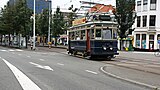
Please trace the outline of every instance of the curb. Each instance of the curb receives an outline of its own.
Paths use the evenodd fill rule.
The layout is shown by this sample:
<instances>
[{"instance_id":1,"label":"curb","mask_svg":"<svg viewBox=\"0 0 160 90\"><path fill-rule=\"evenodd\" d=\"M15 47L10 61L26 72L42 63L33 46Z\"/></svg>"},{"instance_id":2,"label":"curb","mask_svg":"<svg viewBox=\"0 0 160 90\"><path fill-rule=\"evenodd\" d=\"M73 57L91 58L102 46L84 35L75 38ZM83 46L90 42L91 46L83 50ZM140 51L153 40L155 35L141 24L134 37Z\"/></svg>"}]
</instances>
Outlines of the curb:
<instances>
[{"instance_id":1,"label":"curb","mask_svg":"<svg viewBox=\"0 0 160 90\"><path fill-rule=\"evenodd\" d=\"M160 73L158 73L146 70L138 69L130 67L124 66L119 65L111 63L107 63L105 64L109 64L121 67L127 68L140 71L147 72L153 74L160 75Z\"/></svg>"},{"instance_id":2,"label":"curb","mask_svg":"<svg viewBox=\"0 0 160 90\"><path fill-rule=\"evenodd\" d=\"M160 90L160 88L159 88L155 86L143 83L132 80L131 79L123 78L114 74L108 72L103 69L107 66L104 66L99 69L105 74L111 77L121 80L134 84L148 88L152 89L153 90Z\"/></svg>"}]
</instances>

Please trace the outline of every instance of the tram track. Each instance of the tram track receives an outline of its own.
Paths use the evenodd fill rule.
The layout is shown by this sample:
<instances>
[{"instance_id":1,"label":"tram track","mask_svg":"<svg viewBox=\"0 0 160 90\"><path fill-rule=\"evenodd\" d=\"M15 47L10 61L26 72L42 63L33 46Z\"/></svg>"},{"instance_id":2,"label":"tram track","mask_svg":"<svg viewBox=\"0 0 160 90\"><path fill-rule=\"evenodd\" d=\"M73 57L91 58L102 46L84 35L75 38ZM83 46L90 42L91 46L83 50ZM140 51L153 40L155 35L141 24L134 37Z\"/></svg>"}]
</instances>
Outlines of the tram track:
<instances>
[{"instance_id":1,"label":"tram track","mask_svg":"<svg viewBox=\"0 0 160 90\"><path fill-rule=\"evenodd\" d=\"M150 62L137 61L137 59L135 62L135 58L122 58L118 57L118 58L113 59L110 61L102 61L100 62L104 63L117 66L120 67L126 68L129 69L141 71L153 74L160 75L160 72L156 72L159 71L160 65L160 64L157 64ZM157 66L158 67L153 67L153 66Z\"/></svg>"}]
</instances>

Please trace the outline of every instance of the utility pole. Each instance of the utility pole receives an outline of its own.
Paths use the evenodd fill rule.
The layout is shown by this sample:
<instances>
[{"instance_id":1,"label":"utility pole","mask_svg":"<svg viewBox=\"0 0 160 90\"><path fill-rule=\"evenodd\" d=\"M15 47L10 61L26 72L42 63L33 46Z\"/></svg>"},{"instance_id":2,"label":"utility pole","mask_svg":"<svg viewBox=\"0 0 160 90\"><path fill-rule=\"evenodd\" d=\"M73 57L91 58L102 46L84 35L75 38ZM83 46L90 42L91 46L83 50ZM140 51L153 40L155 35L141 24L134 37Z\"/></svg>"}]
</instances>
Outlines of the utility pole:
<instances>
[{"instance_id":1,"label":"utility pole","mask_svg":"<svg viewBox=\"0 0 160 90\"><path fill-rule=\"evenodd\" d=\"M49 8L49 18L48 16L49 20L48 31L48 41L49 43L51 39L50 38L50 31L51 19L51 2L52 4L51 0L46 0L47 3L48 1L49 6L48 10Z\"/></svg>"},{"instance_id":2,"label":"utility pole","mask_svg":"<svg viewBox=\"0 0 160 90\"><path fill-rule=\"evenodd\" d=\"M35 50L35 0L34 1L34 11L33 24L33 50Z\"/></svg>"}]
</instances>

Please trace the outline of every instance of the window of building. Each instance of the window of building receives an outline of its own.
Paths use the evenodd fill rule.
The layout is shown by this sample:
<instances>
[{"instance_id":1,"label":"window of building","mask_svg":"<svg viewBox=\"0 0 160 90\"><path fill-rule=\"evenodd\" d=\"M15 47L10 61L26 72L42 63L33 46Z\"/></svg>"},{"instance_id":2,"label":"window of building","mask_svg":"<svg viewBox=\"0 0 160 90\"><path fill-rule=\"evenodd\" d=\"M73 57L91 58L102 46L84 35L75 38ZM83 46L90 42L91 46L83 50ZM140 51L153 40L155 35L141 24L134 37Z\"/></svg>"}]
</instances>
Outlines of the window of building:
<instances>
[{"instance_id":1,"label":"window of building","mask_svg":"<svg viewBox=\"0 0 160 90\"><path fill-rule=\"evenodd\" d=\"M146 34L142 34L142 35L141 47L144 49L146 48Z\"/></svg>"},{"instance_id":2,"label":"window of building","mask_svg":"<svg viewBox=\"0 0 160 90\"><path fill-rule=\"evenodd\" d=\"M147 8L148 0L143 0L143 11L147 11Z\"/></svg>"},{"instance_id":3,"label":"window of building","mask_svg":"<svg viewBox=\"0 0 160 90\"><path fill-rule=\"evenodd\" d=\"M139 47L140 45L140 34L136 34L136 47Z\"/></svg>"},{"instance_id":4,"label":"window of building","mask_svg":"<svg viewBox=\"0 0 160 90\"><path fill-rule=\"evenodd\" d=\"M146 40L146 34L142 34L142 40Z\"/></svg>"},{"instance_id":5,"label":"window of building","mask_svg":"<svg viewBox=\"0 0 160 90\"><path fill-rule=\"evenodd\" d=\"M147 5L148 4L148 0L143 0L143 5Z\"/></svg>"},{"instance_id":6,"label":"window of building","mask_svg":"<svg viewBox=\"0 0 160 90\"><path fill-rule=\"evenodd\" d=\"M138 12L141 11L141 1L137 1L137 10Z\"/></svg>"},{"instance_id":7,"label":"window of building","mask_svg":"<svg viewBox=\"0 0 160 90\"><path fill-rule=\"evenodd\" d=\"M156 4L157 0L151 0L150 3L152 4Z\"/></svg>"},{"instance_id":8,"label":"window of building","mask_svg":"<svg viewBox=\"0 0 160 90\"><path fill-rule=\"evenodd\" d=\"M157 40L160 40L160 34L157 35Z\"/></svg>"},{"instance_id":9,"label":"window of building","mask_svg":"<svg viewBox=\"0 0 160 90\"><path fill-rule=\"evenodd\" d=\"M136 34L136 40L140 40L140 34Z\"/></svg>"},{"instance_id":10,"label":"window of building","mask_svg":"<svg viewBox=\"0 0 160 90\"><path fill-rule=\"evenodd\" d=\"M150 15L150 21L149 26L155 26L156 22L156 15Z\"/></svg>"},{"instance_id":11,"label":"window of building","mask_svg":"<svg viewBox=\"0 0 160 90\"><path fill-rule=\"evenodd\" d=\"M141 20L141 16L138 16L137 19L137 27L140 27Z\"/></svg>"},{"instance_id":12,"label":"window of building","mask_svg":"<svg viewBox=\"0 0 160 90\"><path fill-rule=\"evenodd\" d=\"M158 33L157 38L158 49L160 49L160 33L159 35Z\"/></svg>"},{"instance_id":13,"label":"window of building","mask_svg":"<svg viewBox=\"0 0 160 90\"><path fill-rule=\"evenodd\" d=\"M146 27L147 23L147 16L143 16L143 27Z\"/></svg>"},{"instance_id":14,"label":"window of building","mask_svg":"<svg viewBox=\"0 0 160 90\"><path fill-rule=\"evenodd\" d=\"M149 39L150 41L154 40L154 35L149 35Z\"/></svg>"},{"instance_id":15,"label":"window of building","mask_svg":"<svg viewBox=\"0 0 160 90\"><path fill-rule=\"evenodd\" d=\"M157 0L151 0L150 3L150 10L156 10L156 6Z\"/></svg>"}]
</instances>

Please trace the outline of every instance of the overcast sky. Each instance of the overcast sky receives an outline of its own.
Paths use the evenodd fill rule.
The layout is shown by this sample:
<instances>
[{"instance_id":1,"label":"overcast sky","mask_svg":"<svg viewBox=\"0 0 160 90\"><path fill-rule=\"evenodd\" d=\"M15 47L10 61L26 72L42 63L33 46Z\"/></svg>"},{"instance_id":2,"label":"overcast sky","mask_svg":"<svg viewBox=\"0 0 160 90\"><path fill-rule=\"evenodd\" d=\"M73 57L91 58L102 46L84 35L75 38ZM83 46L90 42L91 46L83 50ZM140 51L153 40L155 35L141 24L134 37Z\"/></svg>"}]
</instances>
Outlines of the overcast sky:
<instances>
[{"instance_id":1,"label":"overcast sky","mask_svg":"<svg viewBox=\"0 0 160 90\"><path fill-rule=\"evenodd\" d=\"M96 2L104 4L108 4L106 5L110 4L114 6L115 6L115 0L56 0L52 0L52 7L53 9L57 7L57 6L61 6L60 7L65 9L66 8L67 8L71 5L73 4L75 8L81 7L80 6L80 5L79 1L89 1ZM7 1L10 1L8 0L0 0L0 7L4 7L2 6L6 5Z\"/></svg>"}]
</instances>

